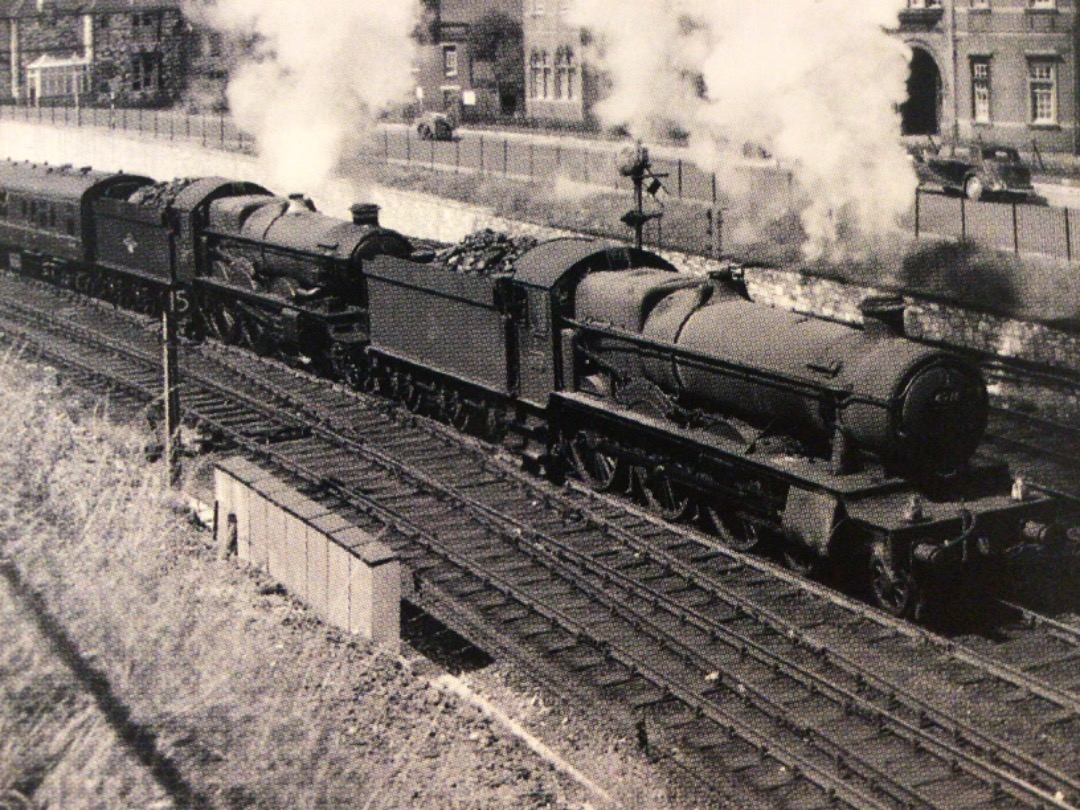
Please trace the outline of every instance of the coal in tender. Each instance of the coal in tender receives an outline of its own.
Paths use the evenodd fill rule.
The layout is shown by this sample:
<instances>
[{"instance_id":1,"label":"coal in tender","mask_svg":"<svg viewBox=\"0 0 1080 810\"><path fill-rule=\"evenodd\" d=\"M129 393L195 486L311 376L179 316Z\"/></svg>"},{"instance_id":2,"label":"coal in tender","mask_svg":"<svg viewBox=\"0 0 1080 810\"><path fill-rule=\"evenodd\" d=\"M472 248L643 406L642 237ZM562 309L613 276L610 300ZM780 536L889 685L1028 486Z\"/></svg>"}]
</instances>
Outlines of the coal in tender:
<instances>
[{"instance_id":1,"label":"coal in tender","mask_svg":"<svg viewBox=\"0 0 1080 810\"><path fill-rule=\"evenodd\" d=\"M482 229L466 236L461 242L437 252L434 261L452 272L470 275L495 278L513 276L516 260L523 254L537 245L538 239L528 236L513 238L506 234L489 229Z\"/></svg>"},{"instance_id":2,"label":"coal in tender","mask_svg":"<svg viewBox=\"0 0 1080 810\"><path fill-rule=\"evenodd\" d=\"M129 202L148 208L163 208L172 204L180 193L194 182L194 178L179 178L171 181L161 182L138 188L129 198Z\"/></svg>"}]
</instances>

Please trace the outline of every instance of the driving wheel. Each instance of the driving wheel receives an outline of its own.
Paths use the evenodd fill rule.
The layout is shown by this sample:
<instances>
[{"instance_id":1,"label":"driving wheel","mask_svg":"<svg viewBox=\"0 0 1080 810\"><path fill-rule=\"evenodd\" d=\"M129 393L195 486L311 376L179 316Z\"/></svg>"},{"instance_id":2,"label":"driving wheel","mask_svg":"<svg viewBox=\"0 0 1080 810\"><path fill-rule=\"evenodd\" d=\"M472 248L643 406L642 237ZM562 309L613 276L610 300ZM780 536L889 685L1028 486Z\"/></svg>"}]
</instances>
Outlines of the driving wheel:
<instances>
[{"instance_id":1,"label":"driving wheel","mask_svg":"<svg viewBox=\"0 0 1080 810\"><path fill-rule=\"evenodd\" d=\"M578 431L569 442L569 455L574 468L581 479L597 492L605 492L620 489L625 482L625 465L617 455L603 449L599 435L589 431Z\"/></svg>"},{"instance_id":2,"label":"driving wheel","mask_svg":"<svg viewBox=\"0 0 1080 810\"><path fill-rule=\"evenodd\" d=\"M914 618L921 608L921 600L917 584L909 566L903 561L897 559L897 553L890 542L882 540L873 544L869 566L870 592L874 603L888 613L897 617Z\"/></svg>"},{"instance_id":3,"label":"driving wheel","mask_svg":"<svg viewBox=\"0 0 1080 810\"><path fill-rule=\"evenodd\" d=\"M672 480L662 464L651 468L641 465L635 465L632 469L635 487L641 494L648 509L668 521L675 522L685 519L691 511L691 497L684 487Z\"/></svg>"},{"instance_id":4,"label":"driving wheel","mask_svg":"<svg viewBox=\"0 0 1080 810\"><path fill-rule=\"evenodd\" d=\"M701 501L700 512L706 528L722 540L725 545L742 552L756 552L762 550L765 539L762 532L755 523L737 514L733 514L724 510L711 501Z\"/></svg>"}]
</instances>

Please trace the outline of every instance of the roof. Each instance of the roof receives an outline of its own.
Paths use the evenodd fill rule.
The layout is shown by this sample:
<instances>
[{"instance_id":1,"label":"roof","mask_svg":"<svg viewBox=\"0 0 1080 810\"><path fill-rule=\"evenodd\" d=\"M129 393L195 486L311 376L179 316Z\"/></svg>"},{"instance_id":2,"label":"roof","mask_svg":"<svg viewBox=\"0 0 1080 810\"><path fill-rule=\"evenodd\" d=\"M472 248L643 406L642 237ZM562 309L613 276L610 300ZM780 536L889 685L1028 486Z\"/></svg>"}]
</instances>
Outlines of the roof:
<instances>
[{"instance_id":1,"label":"roof","mask_svg":"<svg viewBox=\"0 0 1080 810\"><path fill-rule=\"evenodd\" d=\"M520 257L515 264L515 282L543 288L551 288L557 285L569 272L587 263L594 269L620 270L635 267L652 267L672 271L676 268L655 254L623 245L617 242L578 237L551 240L540 244Z\"/></svg>"},{"instance_id":2,"label":"roof","mask_svg":"<svg viewBox=\"0 0 1080 810\"><path fill-rule=\"evenodd\" d=\"M29 71L54 68L83 67L90 65L90 60L84 56L76 56L64 58L45 54L25 67Z\"/></svg>"},{"instance_id":3,"label":"roof","mask_svg":"<svg viewBox=\"0 0 1080 810\"><path fill-rule=\"evenodd\" d=\"M137 176L131 176L95 171L85 168L74 168L70 166L53 166L5 160L0 162L0 188L10 191L29 192L37 196L81 202L84 195L96 186L119 178L130 179Z\"/></svg>"},{"instance_id":4,"label":"roof","mask_svg":"<svg viewBox=\"0 0 1080 810\"><path fill-rule=\"evenodd\" d=\"M38 0L0 0L0 17L28 17L51 13L104 14L156 10L179 10L181 4L176 0L44 0L42 10L38 9Z\"/></svg>"}]
</instances>

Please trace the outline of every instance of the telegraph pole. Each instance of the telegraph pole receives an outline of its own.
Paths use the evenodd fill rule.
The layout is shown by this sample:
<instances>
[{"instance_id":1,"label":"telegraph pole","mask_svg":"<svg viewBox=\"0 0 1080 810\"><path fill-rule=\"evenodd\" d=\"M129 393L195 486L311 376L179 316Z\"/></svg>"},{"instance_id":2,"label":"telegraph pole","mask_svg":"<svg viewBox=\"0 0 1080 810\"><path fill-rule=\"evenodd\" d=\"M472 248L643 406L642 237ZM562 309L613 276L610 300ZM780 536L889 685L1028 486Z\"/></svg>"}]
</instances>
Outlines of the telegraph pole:
<instances>
[{"instance_id":1,"label":"telegraph pole","mask_svg":"<svg viewBox=\"0 0 1080 810\"><path fill-rule=\"evenodd\" d=\"M177 296L178 290L176 260L176 242L178 230L174 223L170 223L169 236L169 286L162 311L163 337L163 359L165 456L168 485L173 488L179 487L182 469L181 464L179 375L177 325Z\"/></svg>"}]
</instances>

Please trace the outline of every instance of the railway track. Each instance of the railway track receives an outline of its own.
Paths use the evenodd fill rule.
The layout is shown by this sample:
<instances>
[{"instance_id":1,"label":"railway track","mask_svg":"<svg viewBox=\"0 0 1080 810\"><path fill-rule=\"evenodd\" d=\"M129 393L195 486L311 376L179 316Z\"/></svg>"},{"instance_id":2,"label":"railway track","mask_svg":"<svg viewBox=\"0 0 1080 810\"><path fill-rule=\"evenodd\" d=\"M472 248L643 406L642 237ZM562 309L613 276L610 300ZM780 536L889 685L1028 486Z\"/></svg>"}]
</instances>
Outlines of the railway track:
<instances>
[{"instance_id":1,"label":"railway track","mask_svg":"<svg viewBox=\"0 0 1080 810\"><path fill-rule=\"evenodd\" d=\"M188 418L229 437L246 451L292 474L320 497L343 503L390 531L384 536L412 572L413 599L492 652L513 656L555 689L601 696L621 709L643 739L699 773L721 766L755 786L770 804L795 807L1074 807L1080 805L1080 694L1030 671L898 621L759 560L726 550L704 535L660 521L632 506L574 487L559 489L531 478L478 442L282 366L209 344L188 353L183 394ZM152 400L159 386L156 345L145 322L69 300L58 310L55 292L3 278L0 283L21 285L22 304L6 289L0 323L7 338L32 343L48 359L67 364L88 379L109 380L133 397ZM1028 622L1031 644L1049 631L1044 624ZM1009 718L991 711L997 698L1010 701ZM100 319L109 315L111 337L102 340Z\"/></svg>"},{"instance_id":2,"label":"railway track","mask_svg":"<svg viewBox=\"0 0 1080 810\"><path fill-rule=\"evenodd\" d=\"M1065 499L1080 510L1080 425L1059 420L1052 420L1021 411L992 406L986 440L1006 457L1013 469L1025 475L1036 486Z\"/></svg>"}]
</instances>

